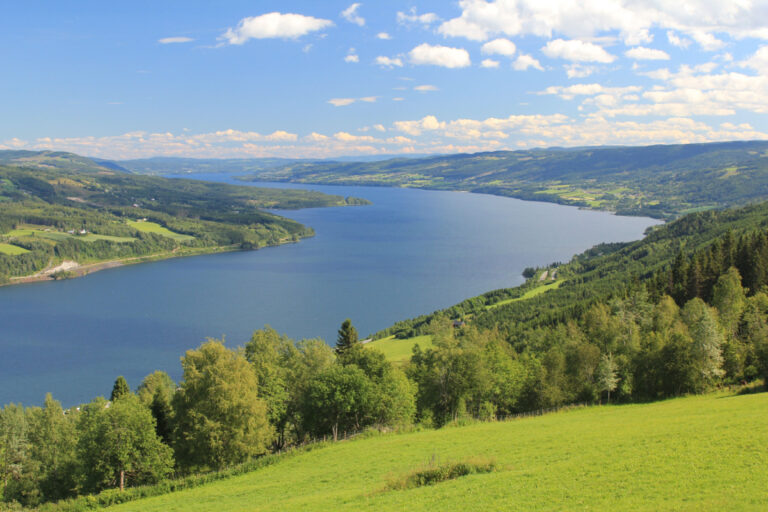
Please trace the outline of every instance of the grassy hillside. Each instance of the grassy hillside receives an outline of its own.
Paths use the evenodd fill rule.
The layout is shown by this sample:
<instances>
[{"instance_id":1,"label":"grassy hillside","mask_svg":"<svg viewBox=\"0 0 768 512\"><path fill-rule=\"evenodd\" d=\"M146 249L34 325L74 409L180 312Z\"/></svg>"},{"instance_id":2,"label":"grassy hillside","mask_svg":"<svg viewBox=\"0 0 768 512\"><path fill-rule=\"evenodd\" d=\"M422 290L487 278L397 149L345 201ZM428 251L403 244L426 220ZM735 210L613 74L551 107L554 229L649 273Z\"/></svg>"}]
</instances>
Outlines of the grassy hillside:
<instances>
[{"instance_id":1,"label":"grassy hillside","mask_svg":"<svg viewBox=\"0 0 768 512\"><path fill-rule=\"evenodd\" d=\"M702 209L739 205L768 198L768 141L657 146L561 149L562 148L452 155L414 159L400 158L377 162L294 162L272 169L263 169L247 179L315 183L414 187L447 190L463 190L604 209L628 214L670 218Z\"/></svg>"},{"instance_id":2,"label":"grassy hillside","mask_svg":"<svg viewBox=\"0 0 768 512\"><path fill-rule=\"evenodd\" d=\"M768 393L732 397L724 393L664 401L655 404L594 407L504 422L482 423L469 426L348 441L290 457L258 471L194 489L133 502L109 509L118 511L299 510L575 510L762 510L768 498L768 475L764 470L768 461ZM473 475L412 490L384 491L388 482L432 462L463 461L474 457L493 458L500 468L493 473Z\"/></svg>"},{"instance_id":3,"label":"grassy hillside","mask_svg":"<svg viewBox=\"0 0 768 512\"><path fill-rule=\"evenodd\" d=\"M0 284L19 277L45 278L40 272L53 272L63 261L73 261L82 266L116 260L124 262L235 249L252 249L296 240L312 234L312 230L296 222L262 210L368 204L365 200L329 195L312 191L261 188L130 174L71 153L53 152L0 151Z\"/></svg>"}]
</instances>

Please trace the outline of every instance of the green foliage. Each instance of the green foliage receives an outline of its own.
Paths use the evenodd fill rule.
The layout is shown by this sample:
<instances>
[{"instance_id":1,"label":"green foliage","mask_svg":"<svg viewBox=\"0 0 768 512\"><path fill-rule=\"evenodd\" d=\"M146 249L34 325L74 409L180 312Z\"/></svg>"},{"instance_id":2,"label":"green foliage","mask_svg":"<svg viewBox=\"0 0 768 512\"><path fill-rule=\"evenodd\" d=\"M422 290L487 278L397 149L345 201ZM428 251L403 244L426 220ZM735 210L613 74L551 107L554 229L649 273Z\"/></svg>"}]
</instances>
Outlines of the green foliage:
<instances>
[{"instance_id":1,"label":"green foliage","mask_svg":"<svg viewBox=\"0 0 768 512\"><path fill-rule=\"evenodd\" d=\"M130 388L127 383L126 379L122 376L118 376L115 382L110 396L110 400L114 402L115 401L129 394L130 394Z\"/></svg>"},{"instance_id":2,"label":"green foliage","mask_svg":"<svg viewBox=\"0 0 768 512\"><path fill-rule=\"evenodd\" d=\"M337 340L335 349L338 356L346 351L349 350L354 346L359 343L358 334L356 328L351 323L351 319L346 319L342 324L338 332Z\"/></svg>"},{"instance_id":3,"label":"green foliage","mask_svg":"<svg viewBox=\"0 0 768 512\"><path fill-rule=\"evenodd\" d=\"M109 404L102 399L97 399L86 406L80 415L78 429L80 433L77 449L83 477L82 488L87 491L99 491L107 488L139 485L157 482L170 474L173 466L173 451L156 436L155 422L149 410L143 406L135 395L128 394Z\"/></svg>"},{"instance_id":4,"label":"green foliage","mask_svg":"<svg viewBox=\"0 0 768 512\"><path fill-rule=\"evenodd\" d=\"M390 479L383 491L391 491L404 490L433 485L468 475L490 473L499 469L494 459L484 458L475 458L465 461L441 463L431 462L425 467L419 468L399 477Z\"/></svg>"},{"instance_id":5,"label":"green foliage","mask_svg":"<svg viewBox=\"0 0 768 512\"><path fill-rule=\"evenodd\" d=\"M243 356L226 348L222 342L211 339L196 350L187 351L182 359L183 379L173 401L175 416L174 445L178 464L184 469L203 468L219 469L245 461L252 457L265 453L274 436L274 431L268 421L266 404L259 395L258 378L253 368Z\"/></svg>"}]
</instances>

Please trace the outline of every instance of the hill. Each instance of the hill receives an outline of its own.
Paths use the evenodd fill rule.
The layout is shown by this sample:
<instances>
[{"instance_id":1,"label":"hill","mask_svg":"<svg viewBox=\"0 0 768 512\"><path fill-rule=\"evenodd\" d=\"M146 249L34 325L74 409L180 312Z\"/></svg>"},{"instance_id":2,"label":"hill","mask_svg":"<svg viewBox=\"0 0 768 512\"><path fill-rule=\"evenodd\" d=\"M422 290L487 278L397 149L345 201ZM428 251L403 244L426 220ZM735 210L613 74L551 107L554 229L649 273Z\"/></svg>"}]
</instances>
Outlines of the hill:
<instances>
[{"instance_id":1,"label":"hill","mask_svg":"<svg viewBox=\"0 0 768 512\"><path fill-rule=\"evenodd\" d=\"M130 174L71 153L48 152L2 151L0 155L0 284L16 278L45 279L55 276L97 270L103 262L122 263L224 250L251 249L292 241L312 235L312 230L296 222L262 210L368 204L365 200L336 196L310 191L249 187Z\"/></svg>"},{"instance_id":2,"label":"hill","mask_svg":"<svg viewBox=\"0 0 768 512\"><path fill-rule=\"evenodd\" d=\"M744 141L700 144L664 145L638 147L555 148L452 155L412 159L399 158L376 162L295 162L271 169L264 169L245 179L256 181L284 181L308 183L417 187L444 190L460 190L603 209L625 214L670 218L697 210L739 205L768 198L768 141Z\"/></svg>"},{"instance_id":3,"label":"hill","mask_svg":"<svg viewBox=\"0 0 768 512\"><path fill-rule=\"evenodd\" d=\"M124 504L108 510L142 512L180 510L191 511L228 510L469 510L762 510L768 497L768 477L765 473L768 411L768 393L734 396L721 393L642 405L593 407L537 417L348 441L285 457L273 465L251 473L188 490ZM429 465L475 459L492 459L499 468L492 473L471 475L421 488L386 491L387 482Z\"/></svg>"}]
</instances>

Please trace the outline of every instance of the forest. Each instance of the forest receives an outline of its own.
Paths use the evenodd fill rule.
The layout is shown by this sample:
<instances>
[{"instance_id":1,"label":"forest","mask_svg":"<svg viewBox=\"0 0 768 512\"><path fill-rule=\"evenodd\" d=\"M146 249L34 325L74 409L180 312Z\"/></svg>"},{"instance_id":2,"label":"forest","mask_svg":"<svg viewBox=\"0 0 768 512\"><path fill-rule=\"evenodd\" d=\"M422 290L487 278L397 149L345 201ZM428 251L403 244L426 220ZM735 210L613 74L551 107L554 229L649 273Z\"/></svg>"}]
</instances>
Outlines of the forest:
<instances>
[{"instance_id":1,"label":"forest","mask_svg":"<svg viewBox=\"0 0 768 512\"><path fill-rule=\"evenodd\" d=\"M320 339L294 341L268 327L257 330L242 348L211 339L182 356L183 379L175 384L165 372L154 372L133 388L118 376L109 398L65 410L50 394L42 407L5 406L0 413L0 477L2 498L9 506L46 507L51 510L85 509L88 495L103 491L101 500L121 500L121 489L159 484L163 489L261 460L290 449L374 431L440 428L472 421L487 421L574 404L643 402L708 391L730 385L758 384L768 376L768 278L768 203L741 208L692 214L654 229L640 242L595 247L566 264L557 264L562 286L524 300L503 302L536 286L541 269L531 269L529 282L519 289L499 290L424 317L400 323L379 335L432 335L432 348L415 346L410 360L403 365L390 363L381 352L362 344L350 319L341 324L334 349Z\"/></svg>"},{"instance_id":2,"label":"forest","mask_svg":"<svg viewBox=\"0 0 768 512\"><path fill-rule=\"evenodd\" d=\"M196 253L214 250L253 249L297 240L314 234L310 227L262 210L357 205L369 204L367 200L329 195L313 191L273 189L136 175L105 167L83 157L66 153L0 152L0 161L9 161L12 165L0 165L0 283L9 282L11 278L33 274L67 260L84 263L161 255ZM146 223L138 226L137 219Z\"/></svg>"},{"instance_id":3,"label":"forest","mask_svg":"<svg viewBox=\"0 0 768 512\"><path fill-rule=\"evenodd\" d=\"M660 145L637 147L554 148L392 159L374 162L338 162L298 161L254 171L243 180L357 185L413 187L441 190L459 190L565 204L612 211L626 215L638 215L670 219L698 210L740 205L763 199L768 191L768 180L766 176L768 143L763 140L698 144Z\"/></svg>"}]
</instances>

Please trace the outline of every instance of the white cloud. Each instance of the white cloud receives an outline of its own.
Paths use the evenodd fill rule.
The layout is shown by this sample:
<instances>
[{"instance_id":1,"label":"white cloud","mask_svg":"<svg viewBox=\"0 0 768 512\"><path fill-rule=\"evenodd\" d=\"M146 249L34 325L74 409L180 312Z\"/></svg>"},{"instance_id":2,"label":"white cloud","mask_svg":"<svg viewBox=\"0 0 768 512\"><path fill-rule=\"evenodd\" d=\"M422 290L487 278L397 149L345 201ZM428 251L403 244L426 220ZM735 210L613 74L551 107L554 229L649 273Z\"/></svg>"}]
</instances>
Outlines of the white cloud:
<instances>
[{"instance_id":1,"label":"white cloud","mask_svg":"<svg viewBox=\"0 0 768 512\"><path fill-rule=\"evenodd\" d=\"M345 142L373 142L375 141L374 137L370 136L358 136L345 132L337 132L332 136L336 139Z\"/></svg>"},{"instance_id":2,"label":"white cloud","mask_svg":"<svg viewBox=\"0 0 768 512\"><path fill-rule=\"evenodd\" d=\"M500 64L499 61L498 61L491 59L485 59L480 63L481 67L486 68L498 68Z\"/></svg>"},{"instance_id":3,"label":"white cloud","mask_svg":"<svg viewBox=\"0 0 768 512\"><path fill-rule=\"evenodd\" d=\"M750 57L739 63L739 66L751 68L757 71L762 75L768 75L768 45L762 46Z\"/></svg>"},{"instance_id":4,"label":"white cloud","mask_svg":"<svg viewBox=\"0 0 768 512\"><path fill-rule=\"evenodd\" d=\"M403 101L404 101L404 98L402 97L394 97L393 96L392 101L398 101L396 102Z\"/></svg>"},{"instance_id":5,"label":"white cloud","mask_svg":"<svg viewBox=\"0 0 768 512\"><path fill-rule=\"evenodd\" d=\"M394 123L395 128L408 134L414 136L418 136L424 131L436 130L445 127L445 123L440 123L435 116L429 115L420 120L412 121L399 121Z\"/></svg>"},{"instance_id":6,"label":"white cloud","mask_svg":"<svg viewBox=\"0 0 768 512\"><path fill-rule=\"evenodd\" d=\"M691 41L685 38L682 38L678 36L671 30L666 33L668 41L674 46L685 49L691 44Z\"/></svg>"},{"instance_id":7,"label":"white cloud","mask_svg":"<svg viewBox=\"0 0 768 512\"><path fill-rule=\"evenodd\" d=\"M418 85L420 86L416 86L412 89L419 92L424 92L437 91L438 89L436 86L432 85Z\"/></svg>"},{"instance_id":8,"label":"white cloud","mask_svg":"<svg viewBox=\"0 0 768 512\"><path fill-rule=\"evenodd\" d=\"M296 141L298 137L297 134L290 133L282 130L277 130L270 134L264 137L264 140L271 141Z\"/></svg>"},{"instance_id":9,"label":"white cloud","mask_svg":"<svg viewBox=\"0 0 768 512\"><path fill-rule=\"evenodd\" d=\"M396 67L402 67L403 65L402 59L398 57L392 58L385 56L378 56L375 60L376 64L384 68L388 68L390 69Z\"/></svg>"},{"instance_id":10,"label":"white cloud","mask_svg":"<svg viewBox=\"0 0 768 512\"><path fill-rule=\"evenodd\" d=\"M652 41L651 30L656 28L673 30L690 36L708 51L719 45L713 34L724 33L735 39L750 37L768 39L768 13L763 2L739 1L683 0L649 0L643 1L619 0L546 1L536 0L460 0L461 15L441 24L437 31L445 36L466 38L482 42L497 34L512 36L531 35L550 38L557 33L573 39L589 39L601 33L616 32L628 46Z\"/></svg>"},{"instance_id":11,"label":"white cloud","mask_svg":"<svg viewBox=\"0 0 768 512\"><path fill-rule=\"evenodd\" d=\"M481 48L481 52L484 54L496 54L511 57L516 53L516 45L510 40L503 38L499 38L486 43Z\"/></svg>"},{"instance_id":12,"label":"white cloud","mask_svg":"<svg viewBox=\"0 0 768 512\"><path fill-rule=\"evenodd\" d=\"M595 44L578 40L569 40L558 39L549 41L541 51L550 58L559 58L576 62L590 62L609 63L614 61L615 57L606 52L603 48Z\"/></svg>"},{"instance_id":13,"label":"white cloud","mask_svg":"<svg viewBox=\"0 0 768 512\"><path fill-rule=\"evenodd\" d=\"M318 31L333 25L332 21L299 14L272 12L261 16L244 18L238 24L237 29L229 28L219 39L233 45L241 45L251 39L261 39L274 38L295 39L312 32Z\"/></svg>"},{"instance_id":14,"label":"white cloud","mask_svg":"<svg viewBox=\"0 0 768 512\"><path fill-rule=\"evenodd\" d=\"M373 103L377 101L378 97L376 96L367 96L369 97L365 97L359 98L359 101L370 103Z\"/></svg>"},{"instance_id":15,"label":"white cloud","mask_svg":"<svg viewBox=\"0 0 768 512\"><path fill-rule=\"evenodd\" d=\"M328 100L328 104L329 103L336 107L348 106L358 101L354 98L335 98Z\"/></svg>"},{"instance_id":16,"label":"white cloud","mask_svg":"<svg viewBox=\"0 0 768 512\"><path fill-rule=\"evenodd\" d=\"M157 40L159 43L164 44L185 43L194 41L194 39L193 38L185 37L168 37Z\"/></svg>"},{"instance_id":17,"label":"white cloud","mask_svg":"<svg viewBox=\"0 0 768 512\"><path fill-rule=\"evenodd\" d=\"M357 9L362 5L359 3L352 3L348 8L341 12L341 16L346 20L351 23L355 24L361 27L365 25L365 19L358 14Z\"/></svg>"},{"instance_id":18,"label":"white cloud","mask_svg":"<svg viewBox=\"0 0 768 512\"><path fill-rule=\"evenodd\" d=\"M519 71L524 71L530 68L533 68L538 70L543 71L544 69L537 59L529 55L524 54L520 54L517 58L512 65L513 69Z\"/></svg>"},{"instance_id":19,"label":"white cloud","mask_svg":"<svg viewBox=\"0 0 768 512\"><path fill-rule=\"evenodd\" d=\"M397 22L401 24L416 24L429 25L439 20L439 17L434 13L417 14L416 8L414 7L407 13L401 12L397 12Z\"/></svg>"},{"instance_id":20,"label":"white cloud","mask_svg":"<svg viewBox=\"0 0 768 512\"><path fill-rule=\"evenodd\" d=\"M640 46L641 47L635 47L625 52L625 56L637 60L669 60L670 58L669 54L661 50L644 47Z\"/></svg>"},{"instance_id":21,"label":"white cloud","mask_svg":"<svg viewBox=\"0 0 768 512\"><path fill-rule=\"evenodd\" d=\"M390 40L391 38L391 36L386 32L380 32L375 36L379 39L384 40Z\"/></svg>"},{"instance_id":22,"label":"white cloud","mask_svg":"<svg viewBox=\"0 0 768 512\"><path fill-rule=\"evenodd\" d=\"M373 124L373 129L374 129L380 132L386 132L386 128L381 124L375 124L374 126Z\"/></svg>"},{"instance_id":23,"label":"white cloud","mask_svg":"<svg viewBox=\"0 0 768 512\"><path fill-rule=\"evenodd\" d=\"M469 54L464 48L455 48L438 45L432 45L424 43L411 50L409 54L410 62L416 65L434 65L449 68L461 68L469 66L471 63Z\"/></svg>"},{"instance_id":24,"label":"white cloud","mask_svg":"<svg viewBox=\"0 0 768 512\"><path fill-rule=\"evenodd\" d=\"M568 78L584 78L589 76L596 72L597 68L593 66L578 64L573 64L569 65L565 65L564 68L566 70L566 74Z\"/></svg>"},{"instance_id":25,"label":"white cloud","mask_svg":"<svg viewBox=\"0 0 768 512\"><path fill-rule=\"evenodd\" d=\"M350 48L348 51L347 55L345 56L344 61L348 63L358 63L359 61L359 57L356 53L356 52L355 48Z\"/></svg>"}]
</instances>

